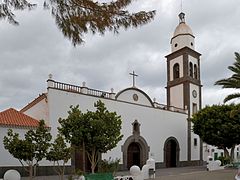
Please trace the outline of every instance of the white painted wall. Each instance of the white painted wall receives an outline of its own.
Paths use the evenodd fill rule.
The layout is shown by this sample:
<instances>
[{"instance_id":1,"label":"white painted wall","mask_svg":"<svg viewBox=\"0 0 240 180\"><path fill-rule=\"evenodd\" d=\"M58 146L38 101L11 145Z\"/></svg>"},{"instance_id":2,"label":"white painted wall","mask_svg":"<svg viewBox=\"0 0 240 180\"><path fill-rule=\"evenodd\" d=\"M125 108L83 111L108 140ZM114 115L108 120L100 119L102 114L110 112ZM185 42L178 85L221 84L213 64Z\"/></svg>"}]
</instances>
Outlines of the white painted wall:
<instances>
[{"instance_id":1,"label":"white painted wall","mask_svg":"<svg viewBox=\"0 0 240 180\"><path fill-rule=\"evenodd\" d=\"M179 72L180 70L179 76L180 78L183 77L183 62L182 64L183 60L183 56L180 56L170 61L170 81L174 80L173 79L173 67L175 63L178 63L179 65Z\"/></svg>"},{"instance_id":2,"label":"white painted wall","mask_svg":"<svg viewBox=\"0 0 240 180\"><path fill-rule=\"evenodd\" d=\"M11 129L8 127L0 127L0 140L1 138L0 145L1 158L0 161L0 166L21 166L20 162L15 158L4 148L3 141L4 136L8 135L7 134L8 129ZM18 128L19 129L14 129L14 132L19 133L19 136L22 137L23 137L26 131L27 131L26 129L22 129Z\"/></svg>"},{"instance_id":3,"label":"white painted wall","mask_svg":"<svg viewBox=\"0 0 240 180\"><path fill-rule=\"evenodd\" d=\"M50 125L52 128L52 132L55 136L57 132L58 122L58 117L66 118L70 105L80 105L80 109L85 113L87 109L90 110L95 110L93 106L94 102L100 99L104 102L107 108L111 111L116 111L122 118L122 134L124 134L123 140L118 143L118 146L108 153L103 155L103 158L120 158L122 162L122 156L121 147L124 143L127 138L132 135L132 123L137 119L140 124L140 133L142 137L144 137L150 147L150 153L154 153L154 157L157 162L163 162L163 147L166 139L173 136L177 139L180 146L180 161L187 161L187 120L186 122L187 116L186 114L176 113L151 107L142 106L125 102L121 102L114 100L99 98L91 96L61 91L53 89L49 89L48 92L49 114L50 120ZM137 92L130 91L129 94Z\"/></svg>"},{"instance_id":4,"label":"white painted wall","mask_svg":"<svg viewBox=\"0 0 240 180\"><path fill-rule=\"evenodd\" d=\"M29 109L24 112L23 113L38 120L43 120L41 119L45 120L46 125L49 125L49 113L48 108L47 99L43 98L45 99L42 99L41 101L34 105Z\"/></svg>"},{"instance_id":5,"label":"white painted wall","mask_svg":"<svg viewBox=\"0 0 240 180\"><path fill-rule=\"evenodd\" d=\"M194 160L199 160L200 158L200 140L199 136L195 134L192 131L191 133L191 145L192 143L191 150L191 159ZM199 112L200 107L199 106L199 101L200 103L199 98L200 98L199 93L199 86L198 86L194 84L190 83L190 100L191 104L190 105L190 111L192 116L193 109L193 105L192 105L193 103L197 104L197 109ZM193 97L192 92L194 89L197 93L197 97L195 98ZM197 138L197 146L194 146L194 138ZM194 61L195 60L191 61L194 65ZM192 125L193 127L193 124Z\"/></svg>"},{"instance_id":6,"label":"white painted wall","mask_svg":"<svg viewBox=\"0 0 240 180\"><path fill-rule=\"evenodd\" d=\"M191 145L192 143L191 150L191 159L194 160L199 160L200 158L200 140L199 136L195 134L192 132L191 133ZM194 138L197 138L197 146L194 145Z\"/></svg>"},{"instance_id":7,"label":"white painted wall","mask_svg":"<svg viewBox=\"0 0 240 180\"><path fill-rule=\"evenodd\" d=\"M194 37L190 35L181 35L174 37L172 40L171 44L171 48L172 52L174 52L182 48L187 46L188 47L194 50L195 48L195 46ZM175 45L175 44L177 44L176 48ZM190 44L193 43L193 45Z\"/></svg>"},{"instance_id":8,"label":"white painted wall","mask_svg":"<svg viewBox=\"0 0 240 180\"><path fill-rule=\"evenodd\" d=\"M209 145L204 143L203 150L204 160L206 161L208 156L212 156L214 159L214 155L216 152L219 158L223 153L224 155L224 150L220 149L217 148L217 147ZM235 162L239 162L240 160L240 145L236 145L235 147L234 154L234 160ZM228 149L228 150L230 154L230 149Z\"/></svg>"},{"instance_id":9,"label":"white painted wall","mask_svg":"<svg viewBox=\"0 0 240 180\"><path fill-rule=\"evenodd\" d=\"M3 139L7 134L8 129L13 129L14 133L18 133L20 138L24 138L24 134L30 129L23 128L19 128L7 127L1 126L0 129L0 162L0 167L17 166L22 166L20 162L15 158L4 148ZM40 165L49 166L53 165L54 164L46 160L44 160L39 163Z\"/></svg>"},{"instance_id":10,"label":"white painted wall","mask_svg":"<svg viewBox=\"0 0 240 180\"><path fill-rule=\"evenodd\" d=\"M170 106L172 106L184 109L184 101L183 97L184 99L183 92L183 84L179 84L181 85L174 86L170 88Z\"/></svg>"}]
</instances>

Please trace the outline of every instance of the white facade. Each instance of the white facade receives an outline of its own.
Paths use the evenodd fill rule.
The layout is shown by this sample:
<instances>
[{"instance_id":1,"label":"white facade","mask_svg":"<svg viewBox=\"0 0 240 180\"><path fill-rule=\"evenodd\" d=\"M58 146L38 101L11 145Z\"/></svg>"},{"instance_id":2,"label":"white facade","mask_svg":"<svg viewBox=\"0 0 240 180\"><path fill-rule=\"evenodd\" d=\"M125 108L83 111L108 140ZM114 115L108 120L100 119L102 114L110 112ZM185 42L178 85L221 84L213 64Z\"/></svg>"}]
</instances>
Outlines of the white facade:
<instances>
[{"instance_id":1,"label":"white facade","mask_svg":"<svg viewBox=\"0 0 240 180\"><path fill-rule=\"evenodd\" d=\"M39 99L38 103L37 103L33 105L32 106L32 107L25 110L23 108L24 113L39 120L44 120L47 126L48 124L49 126L49 111L48 106L47 99L45 94L43 94L38 97Z\"/></svg>"},{"instance_id":2,"label":"white facade","mask_svg":"<svg viewBox=\"0 0 240 180\"><path fill-rule=\"evenodd\" d=\"M19 135L19 137L24 137L25 132L26 134L27 129L25 128L16 128L5 126L6 127L2 126L0 128L0 135L1 139L0 146L0 150L1 154L0 159L0 167L3 166L21 166L20 162L15 158L4 148L3 141L3 137L7 135L7 132L9 128L13 128L14 132L18 133Z\"/></svg>"},{"instance_id":3,"label":"white facade","mask_svg":"<svg viewBox=\"0 0 240 180\"><path fill-rule=\"evenodd\" d=\"M172 48L172 52L176 51L186 46L188 47L192 47L190 48L194 49L194 37L188 34L184 35L186 34L182 35L181 37L179 36L177 36L173 38L171 43L172 45L171 44Z\"/></svg>"},{"instance_id":4,"label":"white facade","mask_svg":"<svg viewBox=\"0 0 240 180\"><path fill-rule=\"evenodd\" d=\"M22 166L18 159L14 158L4 147L3 140L4 136L6 136L8 131L8 129L13 129L14 134L15 133L18 133L20 138L24 138L25 133L30 129L30 127L26 127L8 126L0 126L0 136L1 140L0 145L0 150L1 154L0 159L0 168L3 167L20 166ZM38 164L41 166L52 166L53 164L53 163L48 161L44 159Z\"/></svg>"},{"instance_id":5,"label":"white facade","mask_svg":"<svg viewBox=\"0 0 240 180\"><path fill-rule=\"evenodd\" d=\"M217 147L209 145L204 143L204 149L203 147L204 155L204 161L207 161L207 157L211 156L211 158L212 156L214 160L218 160L216 159L222 156L224 156L224 151L222 149L218 149ZM236 145L234 151L234 161L239 162L240 160L240 145ZM230 149L228 149L228 150L230 154Z\"/></svg>"},{"instance_id":6,"label":"white facade","mask_svg":"<svg viewBox=\"0 0 240 180\"><path fill-rule=\"evenodd\" d=\"M171 88L170 91L171 96L170 97L170 102L171 106L182 108L184 107L184 101L183 97L184 97L183 95L184 91L183 93L184 89L183 84L179 84L181 85L177 85Z\"/></svg>"},{"instance_id":7,"label":"white facade","mask_svg":"<svg viewBox=\"0 0 240 180\"><path fill-rule=\"evenodd\" d=\"M119 142L118 146L108 153L103 155L104 158L108 159L109 157L114 158L118 158L122 160L122 156L121 147L124 143L128 137L132 135L132 123L136 120L141 124L140 129L140 134L147 142L150 149L150 153L153 154L154 159L158 162L163 162L164 150L164 144L168 137L172 137L176 138L180 146L180 161L186 161L186 140L187 136L186 132L187 124L187 120L186 122L187 115L182 113L173 112L152 107L152 106L144 94L137 90L129 90L118 96L120 100L114 100L96 97L90 95L80 94L53 89L49 88L48 93L48 99L49 109L51 109L50 113L49 113L51 121L50 125L52 128L52 134L57 134L58 120L60 118L66 118L70 105L79 105L81 110L85 112L88 110L94 111L93 104L99 100L103 101L108 109L108 110L112 111L116 111L118 115L121 115L122 121L122 134L124 135L123 140ZM140 105L132 102L132 98L133 94L138 94L140 100L147 104ZM126 98L123 102L122 98L124 97ZM130 97L128 99L125 97Z\"/></svg>"}]
</instances>

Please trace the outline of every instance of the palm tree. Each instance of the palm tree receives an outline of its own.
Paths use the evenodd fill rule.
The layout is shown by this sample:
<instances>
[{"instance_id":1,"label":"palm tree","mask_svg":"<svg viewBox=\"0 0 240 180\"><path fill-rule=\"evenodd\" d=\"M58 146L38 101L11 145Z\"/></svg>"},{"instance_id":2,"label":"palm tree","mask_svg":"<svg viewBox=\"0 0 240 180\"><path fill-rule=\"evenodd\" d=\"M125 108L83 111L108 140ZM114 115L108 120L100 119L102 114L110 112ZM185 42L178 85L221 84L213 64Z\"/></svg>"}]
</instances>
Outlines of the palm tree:
<instances>
[{"instance_id":1,"label":"palm tree","mask_svg":"<svg viewBox=\"0 0 240 180\"><path fill-rule=\"evenodd\" d=\"M229 88L240 89L240 54L236 52L235 53L235 61L232 66L228 66L228 69L232 71L233 73L233 75L231 77L224 79L219 80L215 82L215 85L221 85L223 89L224 88ZM240 98L240 93L233 93L235 94L231 94L226 97L225 96L224 103L228 101L236 98Z\"/></svg>"}]
</instances>

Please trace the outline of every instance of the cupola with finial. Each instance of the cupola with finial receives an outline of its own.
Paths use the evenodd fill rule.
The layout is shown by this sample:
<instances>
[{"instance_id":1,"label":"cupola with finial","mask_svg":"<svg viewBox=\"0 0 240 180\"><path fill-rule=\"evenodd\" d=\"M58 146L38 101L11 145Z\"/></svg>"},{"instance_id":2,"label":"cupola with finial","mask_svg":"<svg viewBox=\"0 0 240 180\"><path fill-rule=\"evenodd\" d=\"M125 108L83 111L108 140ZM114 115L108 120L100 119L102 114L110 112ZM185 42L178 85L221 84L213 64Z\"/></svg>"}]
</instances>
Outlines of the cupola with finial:
<instances>
[{"instance_id":1,"label":"cupola with finial","mask_svg":"<svg viewBox=\"0 0 240 180\"><path fill-rule=\"evenodd\" d=\"M194 50L195 49L194 38L195 38L191 29L186 23L185 20L185 15L182 11L179 15L179 23L174 32L173 36L171 40L171 48L172 52L174 52L182 48L187 46L188 47Z\"/></svg>"}]
</instances>

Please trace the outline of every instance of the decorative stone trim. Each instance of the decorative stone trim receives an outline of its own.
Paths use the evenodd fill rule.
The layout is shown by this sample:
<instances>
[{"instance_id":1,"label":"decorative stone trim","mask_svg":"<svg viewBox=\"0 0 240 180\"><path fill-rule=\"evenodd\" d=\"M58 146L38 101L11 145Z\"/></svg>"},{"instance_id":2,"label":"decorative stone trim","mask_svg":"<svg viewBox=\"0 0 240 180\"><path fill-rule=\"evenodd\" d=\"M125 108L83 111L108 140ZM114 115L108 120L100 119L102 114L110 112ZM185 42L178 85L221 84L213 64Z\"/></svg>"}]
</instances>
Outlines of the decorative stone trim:
<instances>
[{"instance_id":1,"label":"decorative stone trim","mask_svg":"<svg viewBox=\"0 0 240 180\"><path fill-rule=\"evenodd\" d=\"M168 58L167 59L167 61L171 60L175 58L184 54L185 53L186 53L191 56L197 58L198 60L200 55L201 57L201 54L194 50L186 46L186 47L180 49L174 52L173 52L170 54L164 57Z\"/></svg>"},{"instance_id":2,"label":"decorative stone trim","mask_svg":"<svg viewBox=\"0 0 240 180\"><path fill-rule=\"evenodd\" d=\"M152 106L153 108L154 106L154 104L150 97L143 91L135 87L130 87L132 88L127 88L117 93L115 97L117 101L118 99L118 97L124 92L130 90L134 90L139 92L145 96L148 100Z\"/></svg>"},{"instance_id":3,"label":"decorative stone trim","mask_svg":"<svg viewBox=\"0 0 240 180\"><path fill-rule=\"evenodd\" d=\"M124 170L127 170L127 154L129 145L134 142L138 144L140 148L140 165L143 166L146 162L149 157L149 154L150 148L147 143L145 139L141 136L139 135L141 134L136 134L129 136L122 147L121 147L123 154L123 166Z\"/></svg>"}]
</instances>

